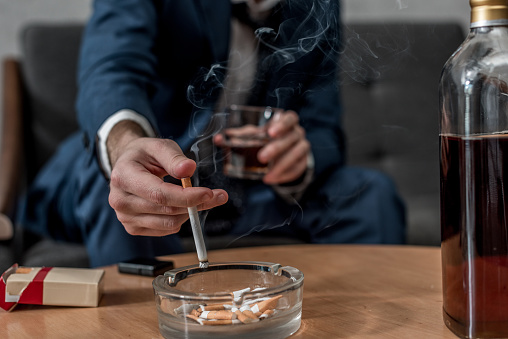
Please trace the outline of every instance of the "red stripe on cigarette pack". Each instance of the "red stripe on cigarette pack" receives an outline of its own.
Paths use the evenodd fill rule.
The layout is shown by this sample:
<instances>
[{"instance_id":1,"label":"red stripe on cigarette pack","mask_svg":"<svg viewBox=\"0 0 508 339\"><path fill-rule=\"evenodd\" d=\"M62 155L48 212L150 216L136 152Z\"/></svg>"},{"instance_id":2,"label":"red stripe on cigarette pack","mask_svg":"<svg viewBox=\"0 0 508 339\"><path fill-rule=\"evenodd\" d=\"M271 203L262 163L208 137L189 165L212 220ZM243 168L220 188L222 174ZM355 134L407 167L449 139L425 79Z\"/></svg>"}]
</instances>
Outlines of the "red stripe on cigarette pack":
<instances>
[{"instance_id":1,"label":"red stripe on cigarette pack","mask_svg":"<svg viewBox=\"0 0 508 339\"><path fill-rule=\"evenodd\" d=\"M20 296L18 303L27 304L43 304L43 300L44 280L49 271L53 268L51 267L43 267L36 275L34 278L23 291Z\"/></svg>"}]
</instances>

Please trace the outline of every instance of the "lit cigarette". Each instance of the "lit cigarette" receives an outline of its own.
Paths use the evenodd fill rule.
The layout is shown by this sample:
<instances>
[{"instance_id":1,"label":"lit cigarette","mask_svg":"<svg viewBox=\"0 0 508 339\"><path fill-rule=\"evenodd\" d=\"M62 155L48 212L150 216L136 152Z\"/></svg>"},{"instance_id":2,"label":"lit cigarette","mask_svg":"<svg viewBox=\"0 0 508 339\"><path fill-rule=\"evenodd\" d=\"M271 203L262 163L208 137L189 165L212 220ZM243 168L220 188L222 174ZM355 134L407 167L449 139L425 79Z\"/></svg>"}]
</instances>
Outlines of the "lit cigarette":
<instances>
[{"instance_id":1,"label":"lit cigarette","mask_svg":"<svg viewBox=\"0 0 508 339\"><path fill-rule=\"evenodd\" d=\"M277 306L278 301L282 296L283 295L279 295L272 298L260 302L251 307L252 312L255 313L259 312L263 313L264 312L268 309L275 309Z\"/></svg>"},{"instance_id":2,"label":"lit cigarette","mask_svg":"<svg viewBox=\"0 0 508 339\"><path fill-rule=\"evenodd\" d=\"M188 210L191 226L197 252L199 263L200 268L206 268L209 266L206 249L201 228L198 212L196 206L192 207L189 207ZM191 179L187 177L181 179L182 185L185 188L192 187Z\"/></svg>"}]
</instances>

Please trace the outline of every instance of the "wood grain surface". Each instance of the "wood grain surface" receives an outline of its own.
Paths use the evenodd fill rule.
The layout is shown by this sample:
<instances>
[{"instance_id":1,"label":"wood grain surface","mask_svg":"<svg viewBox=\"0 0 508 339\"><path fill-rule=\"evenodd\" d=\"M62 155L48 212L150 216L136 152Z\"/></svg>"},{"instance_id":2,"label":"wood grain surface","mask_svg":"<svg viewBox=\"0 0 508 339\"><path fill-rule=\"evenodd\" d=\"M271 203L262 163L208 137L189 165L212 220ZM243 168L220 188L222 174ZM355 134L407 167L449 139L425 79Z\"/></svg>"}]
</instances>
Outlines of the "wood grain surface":
<instances>
[{"instance_id":1,"label":"wood grain surface","mask_svg":"<svg viewBox=\"0 0 508 339\"><path fill-rule=\"evenodd\" d=\"M304 273L304 294L302 324L299 331L291 337L300 338L456 338L445 326L442 319L442 298L440 248L433 247L359 245L289 245L281 246L229 249L209 252L210 262L231 261L268 261L296 267ZM11 312L0 311L0 337L5 338L162 338L159 332L151 278L118 273L116 266L105 267L105 293L98 308L83 308L19 305ZM176 267L198 264L195 252L164 257L174 261Z\"/></svg>"}]
</instances>

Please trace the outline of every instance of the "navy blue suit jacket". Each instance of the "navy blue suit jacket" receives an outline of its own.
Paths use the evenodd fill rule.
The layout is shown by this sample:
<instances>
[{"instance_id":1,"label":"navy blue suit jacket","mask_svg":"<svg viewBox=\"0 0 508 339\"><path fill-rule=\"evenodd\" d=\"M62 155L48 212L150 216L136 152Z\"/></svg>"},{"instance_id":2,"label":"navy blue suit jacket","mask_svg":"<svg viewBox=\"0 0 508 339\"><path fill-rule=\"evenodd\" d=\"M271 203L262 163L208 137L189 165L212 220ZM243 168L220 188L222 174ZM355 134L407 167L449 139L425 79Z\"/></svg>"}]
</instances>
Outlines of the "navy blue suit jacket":
<instances>
[{"instance_id":1,"label":"navy blue suit jacket","mask_svg":"<svg viewBox=\"0 0 508 339\"><path fill-rule=\"evenodd\" d=\"M185 151L208 123L227 65L231 14L241 18L241 12L227 0L95 0L94 13L85 31L79 70L79 93L77 106L80 126L90 145L77 133L67 140L35 180L21 208L19 223L31 231L60 239L86 243L92 266L106 265L137 256L156 256L182 251L177 236L157 237L131 237L123 228L108 203L109 188L99 169L94 152L96 131L110 115L122 109L131 109L146 117L160 136L174 139ZM230 192L228 204L212 209L207 217L207 231L227 232L241 236L255 232L272 231L315 243L402 243L404 239L404 208L392 182L381 174L373 171L340 167L344 160L337 78L337 58L339 51L338 0L285 0L286 6L278 8L259 32L263 42L259 49L262 60L252 98L253 103L295 110L299 115L314 155L316 180L306 191L299 204L286 204L271 188L256 181L249 183L242 181ZM211 181L218 179L222 189L220 171Z\"/></svg>"},{"instance_id":2,"label":"navy blue suit jacket","mask_svg":"<svg viewBox=\"0 0 508 339\"><path fill-rule=\"evenodd\" d=\"M145 116L160 136L174 139L185 151L208 123L227 65L232 7L230 0L96 0L92 17L85 31L79 67L79 92L77 104L79 123L90 141L94 141L98 128L110 115L121 109L131 109ZM289 0L288 5L275 9L278 20L267 33L270 58L258 104L296 110L311 143L315 161L315 174L319 175L342 164L344 158L337 79L337 69L339 42L339 17L338 2Z\"/></svg>"}]
</instances>

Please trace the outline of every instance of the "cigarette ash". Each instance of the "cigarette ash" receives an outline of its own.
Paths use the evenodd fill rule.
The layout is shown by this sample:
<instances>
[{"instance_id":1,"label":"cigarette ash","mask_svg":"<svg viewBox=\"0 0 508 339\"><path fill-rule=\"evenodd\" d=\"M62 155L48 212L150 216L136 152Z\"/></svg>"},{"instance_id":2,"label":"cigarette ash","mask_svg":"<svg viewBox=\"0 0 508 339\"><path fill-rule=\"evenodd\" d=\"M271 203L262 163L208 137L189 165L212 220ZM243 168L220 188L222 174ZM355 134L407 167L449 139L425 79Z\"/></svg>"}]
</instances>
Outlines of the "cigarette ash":
<instances>
[{"instance_id":1,"label":"cigarette ash","mask_svg":"<svg viewBox=\"0 0 508 339\"><path fill-rule=\"evenodd\" d=\"M246 301L240 305L236 305L236 302L243 299L242 297L243 293L251 291L250 287L245 289L233 292L234 299L234 303L214 304L183 304L174 310L175 314L194 320L197 324L206 326L216 326L255 323L273 316L278 312L277 308L282 295L278 295L271 298L264 297ZM253 291L262 290L260 289L254 289Z\"/></svg>"}]
</instances>

